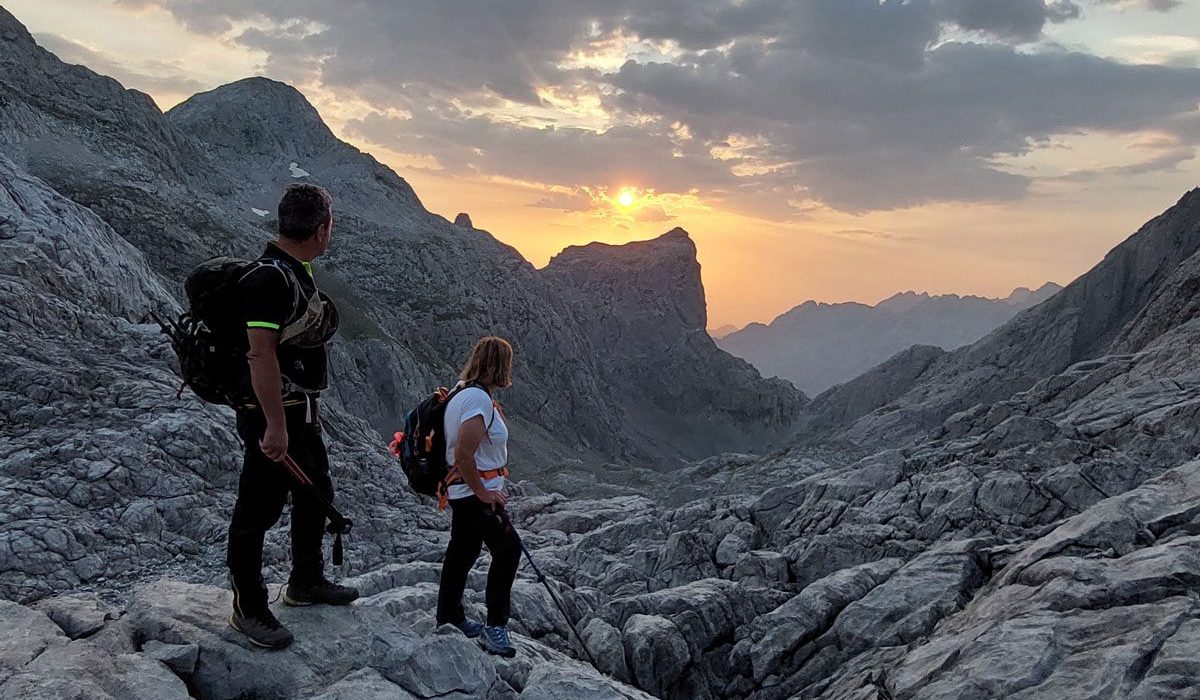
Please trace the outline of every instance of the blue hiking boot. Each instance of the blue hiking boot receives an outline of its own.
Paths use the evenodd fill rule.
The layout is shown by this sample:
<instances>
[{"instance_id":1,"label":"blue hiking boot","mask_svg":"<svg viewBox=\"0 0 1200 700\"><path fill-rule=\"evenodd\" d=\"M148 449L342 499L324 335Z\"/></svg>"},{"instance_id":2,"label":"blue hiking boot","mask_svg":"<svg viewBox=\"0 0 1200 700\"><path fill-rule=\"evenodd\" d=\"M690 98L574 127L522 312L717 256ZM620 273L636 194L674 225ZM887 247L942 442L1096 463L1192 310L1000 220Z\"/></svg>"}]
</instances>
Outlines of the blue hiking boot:
<instances>
[{"instance_id":1,"label":"blue hiking boot","mask_svg":"<svg viewBox=\"0 0 1200 700\"><path fill-rule=\"evenodd\" d=\"M452 625L470 639L476 639L483 633L485 625L469 618L465 618L462 622Z\"/></svg>"},{"instance_id":2,"label":"blue hiking boot","mask_svg":"<svg viewBox=\"0 0 1200 700\"><path fill-rule=\"evenodd\" d=\"M511 642L507 626L484 626L480 642L481 647L490 654L497 655L508 658L515 656L517 650Z\"/></svg>"}]
</instances>

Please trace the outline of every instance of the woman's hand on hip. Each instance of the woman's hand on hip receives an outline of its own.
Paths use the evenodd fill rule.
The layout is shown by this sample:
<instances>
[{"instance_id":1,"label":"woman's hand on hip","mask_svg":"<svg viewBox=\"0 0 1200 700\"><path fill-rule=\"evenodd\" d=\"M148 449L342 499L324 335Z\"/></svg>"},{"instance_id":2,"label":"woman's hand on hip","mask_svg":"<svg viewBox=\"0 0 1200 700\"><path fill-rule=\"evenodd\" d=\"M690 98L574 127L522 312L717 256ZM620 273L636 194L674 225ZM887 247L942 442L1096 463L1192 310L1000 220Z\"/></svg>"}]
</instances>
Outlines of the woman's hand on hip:
<instances>
[{"instance_id":1,"label":"woman's hand on hip","mask_svg":"<svg viewBox=\"0 0 1200 700\"><path fill-rule=\"evenodd\" d=\"M476 496L480 501L486 505L497 505L503 508L506 504L506 497L501 491L485 490L481 493L476 494Z\"/></svg>"}]
</instances>

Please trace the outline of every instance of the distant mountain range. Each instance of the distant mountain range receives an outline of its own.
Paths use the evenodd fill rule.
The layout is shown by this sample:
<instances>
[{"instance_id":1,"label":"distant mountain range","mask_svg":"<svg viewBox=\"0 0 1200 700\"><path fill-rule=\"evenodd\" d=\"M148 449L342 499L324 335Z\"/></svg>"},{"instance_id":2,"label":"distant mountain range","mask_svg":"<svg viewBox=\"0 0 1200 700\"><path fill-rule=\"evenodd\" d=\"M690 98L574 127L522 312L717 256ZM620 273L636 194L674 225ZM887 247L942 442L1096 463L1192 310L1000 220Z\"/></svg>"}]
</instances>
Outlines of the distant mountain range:
<instances>
[{"instance_id":1,"label":"distant mountain range","mask_svg":"<svg viewBox=\"0 0 1200 700\"><path fill-rule=\"evenodd\" d=\"M854 302L831 304L808 301L775 318L770 324L753 323L736 332L727 326L712 332L721 348L752 363L765 375L785 378L810 395L816 395L837 384L848 381L914 345L936 346L949 351L973 343L1026 309L1041 303L1063 288L1049 282L1038 289L1018 288L1006 298L929 294L910 291L897 294L873 306Z\"/></svg>"}]
</instances>

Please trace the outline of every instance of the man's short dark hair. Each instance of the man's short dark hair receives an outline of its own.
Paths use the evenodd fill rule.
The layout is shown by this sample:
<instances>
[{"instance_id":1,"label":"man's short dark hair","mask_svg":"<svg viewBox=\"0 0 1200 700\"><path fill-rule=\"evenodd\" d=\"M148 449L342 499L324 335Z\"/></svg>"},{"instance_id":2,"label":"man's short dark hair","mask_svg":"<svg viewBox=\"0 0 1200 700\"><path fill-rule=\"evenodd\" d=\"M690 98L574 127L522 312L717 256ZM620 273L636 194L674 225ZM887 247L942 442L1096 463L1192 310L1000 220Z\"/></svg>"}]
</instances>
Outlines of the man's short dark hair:
<instances>
[{"instance_id":1,"label":"man's short dark hair","mask_svg":"<svg viewBox=\"0 0 1200 700\"><path fill-rule=\"evenodd\" d=\"M299 183L294 183L287 186L278 205L278 235L293 241L302 242L311 238L321 226L330 220L332 209L332 199L328 191L318 185Z\"/></svg>"}]
</instances>

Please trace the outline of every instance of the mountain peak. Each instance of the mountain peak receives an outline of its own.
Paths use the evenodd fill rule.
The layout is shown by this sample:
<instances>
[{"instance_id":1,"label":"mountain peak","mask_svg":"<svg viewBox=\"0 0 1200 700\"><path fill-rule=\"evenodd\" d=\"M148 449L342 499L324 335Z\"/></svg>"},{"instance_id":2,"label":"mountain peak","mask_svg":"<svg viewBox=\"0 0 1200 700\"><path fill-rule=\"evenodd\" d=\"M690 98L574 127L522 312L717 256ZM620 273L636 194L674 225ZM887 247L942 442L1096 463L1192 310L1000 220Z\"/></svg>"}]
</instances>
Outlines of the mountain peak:
<instances>
[{"instance_id":1,"label":"mountain peak","mask_svg":"<svg viewBox=\"0 0 1200 700\"><path fill-rule=\"evenodd\" d=\"M303 116L317 116L317 111L299 90L286 83L261 76L252 76L226 84L205 92L197 93L171 111L187 112L180 107L191 104L194 110L195 105L209 103L215 100L237 103L242 106L263 108L268 114Z\"/></svg>"},{"instance_id":2,"label":"mountain peak","mask_svg":"<svg viewBox=\"0 0 1200 700\"><path fill-rule=\"evenodd\" d=\"M677 318L679 327L691 330L705 329L707 312L696 248L688 233L679 227L655 238L618 245L596 242L567 248L552 258L544 271L549 278L565 280L567 285L575 289L608 290L611 301L620 297L630 309L656 305L666 309L660 316Z\"/></svg>"},{"instance_id":3,"label":"mountain peak","mask_svg":"<svg viewBox=\"0 0 1200 700\"><path fill-rule=\"evenodd\" d=\"M909 310L923 301L929 300L932 296L927 292L918 293L909 289L909 291L898 293L878 303L876 307L899 313Z\"/></svg>"},{"instance_id":4,"label":"mountain peak","mask_svg":"<svg viewBox=\"0 0 1200 700\"><path fill-rule=\"evenodd\" d=\"M694 243L686 230L676 227L656 238L619 244L596 242L568 247L551 259L550 266L573 264L577 262L619 264L635 265L641 267L664 263L680 263L686 265L698 265L696 258L697 251Z\"/></svg>"},{"instance_id":5,"label":"mountain peak","mask_svg":"<svg viewBox=\"0 0 1200 700\"><path fill-rule=\"evenodd\" d=\"M1035 290L1025 287L1018 287L1006 298L1001 301L1014 305L1033 306L1044 301L1063 289L1063 287L1053 282L1047 282Z\"/></svg>"},{"instance_id":6,"label":"mountain peak","mask_svg":"<svg viewBox=\"0 0 1200 700\"><path fill-rule=\"evenodd\" d=\"M311 157L337 143L337 139L324 123L316 109L299 90L285 83L262 77L251 77L227 84L206 92L198 93L167 112L168 119L176 126L210 144L236 148L245 152L279 152L297 158Z\"/></svg>"}]
</instances>

